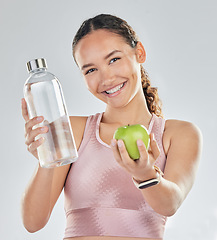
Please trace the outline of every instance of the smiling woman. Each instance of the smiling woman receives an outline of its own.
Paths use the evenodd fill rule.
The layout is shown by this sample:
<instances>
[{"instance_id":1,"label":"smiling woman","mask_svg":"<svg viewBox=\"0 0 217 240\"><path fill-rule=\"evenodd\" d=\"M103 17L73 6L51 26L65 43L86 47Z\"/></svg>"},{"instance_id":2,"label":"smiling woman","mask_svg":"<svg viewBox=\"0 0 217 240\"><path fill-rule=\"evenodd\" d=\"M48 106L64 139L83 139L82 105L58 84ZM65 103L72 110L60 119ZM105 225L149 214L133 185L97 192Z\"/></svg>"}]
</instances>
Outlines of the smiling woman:
<instances>
[{"instance_id":1,"label":"smiling woman","mask_svg":"<svg viewBox=\"0 0 217 240\"><path fill-rule=\"evenodd\" d=\"M120 38L120 40L126 44L131 47L131 50L141 45L141 43L137 35L130 25L124 20L110 15L102 14L90 19L86 20L81 26L74 38L73 43L73 55L76 62L75 53L75 49L79 48L77 45L81 38L85 38L87 35L93 31L99 30L101 29L109 31L110 35L113 33ZM148 106L149 111L156 114L158 116L162 116L161 106L161 102L158 96L157 88L151 87L150 81L147 73L141 64L140 66L141 72L141 77L142 85L144 93ZM117 57L121 50L112 48L115 49L110 52L105 56L104 55L105 60L111 58L111 63L112 63L122 58ZM90 73L98 69L92 68L94 64L90 63L81 67L82 73L87 67L86 73ZM143 63L145 61L146 55L145 50L143 46L140 47L142 48L137 50L141 52L140 57ZM91 55L94 56L99 52L92 52ZM116 53L116 57L112 56ZM86 53L85 49L82 50ZM111 42L109 46L112 46Z\"/></svg>"},{"instance_id":2,"label":"smiling woman","mask_svg":"<svg viewBox=\"0 0 217 240\"><path fill-rule=\"evenodd\" d=\"M69 166L52 169L42 169L39 165L25 193L23 199L23 219L25 227L31 232L37 231L46 225L55 204L63 188L65 195L65 207L67 224L64 238L72 240L87 239L103 239L132 240L136 238L154 240L163 239L167 216L173 216L184 200L192 187L195 178L201 151L201 133L192 123L176 120L165 120L162 116L161 107L156 88L150 87L150 81L142 65L146 59L145 49L133 30L123 19L107 14L102 14L84 21L73 40L73 55L76 62L83 75L85 83L90 92L100 100L106 103L105 112L85 117L70 117L71 122L79 157L77 161ZM129 157L123 141L113 139L114 132L119 126L140 124L146 127L150 134L150 147L147 151L144 143L139 140L137 142L140 158L135 161ZM40 132L33 128L37 123L37 119L29 119L25 100L22 104L23 115L26 120L26 136L30 152L37 157L36 150L41 143L36 143L34 139ZM142 189L136 187L151 181L158 183Z\"/></svg>"}]
</instances>

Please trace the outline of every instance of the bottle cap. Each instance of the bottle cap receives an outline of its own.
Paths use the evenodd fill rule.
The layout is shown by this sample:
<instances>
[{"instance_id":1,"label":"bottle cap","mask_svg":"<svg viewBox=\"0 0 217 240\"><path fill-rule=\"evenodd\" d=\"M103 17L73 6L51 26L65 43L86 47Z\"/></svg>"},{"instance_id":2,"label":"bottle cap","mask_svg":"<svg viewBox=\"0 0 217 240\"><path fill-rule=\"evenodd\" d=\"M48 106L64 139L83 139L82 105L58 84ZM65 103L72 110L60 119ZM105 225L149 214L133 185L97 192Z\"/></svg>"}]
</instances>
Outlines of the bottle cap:
<instances>
[{"instance_id":1,"label":"bottle cap","mask_svg":"<svg viewBox=\"0 0 217 240\"><path fill-rule=\"evenodd\" d=\"M26 66L27 64L27 68L28 72L30 72L37 69L43 68L47 68L46 60L43 58L38 58L40 59L35 59L28 62L27 62Z\"/></svg>"}]
</instances>

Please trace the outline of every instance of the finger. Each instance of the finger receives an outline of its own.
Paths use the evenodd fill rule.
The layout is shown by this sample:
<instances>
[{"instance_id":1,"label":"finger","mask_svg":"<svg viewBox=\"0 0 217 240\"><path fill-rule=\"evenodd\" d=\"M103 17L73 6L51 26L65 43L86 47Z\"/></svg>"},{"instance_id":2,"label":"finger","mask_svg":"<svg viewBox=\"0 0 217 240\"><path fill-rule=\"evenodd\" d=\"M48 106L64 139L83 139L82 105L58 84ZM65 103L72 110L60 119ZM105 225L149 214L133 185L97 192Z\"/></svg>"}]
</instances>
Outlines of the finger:
<instances>
[{"instance_id":1,"label":"finger","mask_svg":"<svg viewBox=\"0 0 217 240\"><path fill-rule=\"evenodd\" d=\"M116 139L112 139L111 141L111 145L110 145L113 152L113 154L117 162L122 166L123 166L123 163L118 149L117 140Z\"/></svg>"},{"instance_id":2,"label":"finger","mask_svg":"<svg viewBox=\"0 0 217 240\"><path fill-rule=\"evenodd\" d=\"M160 153L160 150L156 141L153 134L150 134L150 141L151 151L153 156L155 160L159 157Z\"/></svg>"},{"instance_id":3,"label":"finger","mask_svg":"<svg viewBox=\"0 0 217 240\"><path fill-rule=\"evenodd\" d=\"M129 155L127 151L124 143L123 140L119 140L117 141L118 145L118 149L120 154L120 156L125 167L130 170L131 169L135 169L136 165L136 161L135 161L129 157Z\"/></svg>"},{"instance_id":4,"label":"finger","mask_svg":"<svg viewBox=\"0 0 217 240\"><path fill-rule=\"evenodd\" d=\"M21 103L22 115L23 117L26 122L29 120L29 116L27 106L27 104L24 98L21 99Z\"/></svg>"},{"instance_id":5,"label":"finger","mask_svg":"<svg viewBox=\"0 0 217 240\"><path fill-rule=\"evenodd\" d=\"M146 148L144 142L140 139L138 139L137 142L137 146L140 154L140 158L138 162L139 165L142 166L146 166L148 161L149 156Z\"/></svg>"},{"instance_id":6,"label":"finger","mask_svg":"<svg viewBox=\"0 0 217 240\"><path fill-rule=\"evenodd\" d=\"M31 143L28 147L28 151L32 153L33 153L38 150L36 149L43 143L45 139L42 137L37 140Z\"/></svg>"},{"instance_id":7,"label":"finger","mask_svg":"<svg viewBox=\"0 0 217 240\"><path fill-rule=\"evenodd\" d=\"M26 145L30 145L35 139L39 134L43 134L47 132L48 132L48 127L46 126L42 126L44 127L40 127L33 130L29 132L29 133L26 138Z\"/></svg>"},{"instance_id":8,"label":"finger","mask_svg":"<svg viewBox=\"0 0 217 240\"><path fill-rule=\"evenodd\" d=\"M29 134L30 130L31 132L33 127L34 126L38 124L43 121L44 117L43 119L43 116L38 116L40 117L35 117L26 122L25 126L25 130L26 134Z\"/></svg>"}]
</instances>

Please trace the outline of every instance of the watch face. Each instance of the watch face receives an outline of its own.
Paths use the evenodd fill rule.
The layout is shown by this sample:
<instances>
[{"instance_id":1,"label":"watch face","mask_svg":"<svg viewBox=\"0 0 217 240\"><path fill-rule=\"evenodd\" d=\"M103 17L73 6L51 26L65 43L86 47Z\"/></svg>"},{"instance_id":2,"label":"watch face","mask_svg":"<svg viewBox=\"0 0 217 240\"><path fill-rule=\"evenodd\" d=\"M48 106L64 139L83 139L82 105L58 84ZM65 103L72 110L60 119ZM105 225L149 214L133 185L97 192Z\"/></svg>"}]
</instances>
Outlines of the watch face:
<instances>
[{"instance_id":1,"label":"watch face","mask_svg":"<svg viewBox=\"0 0 217 240\"><path fill-rule=\"evenodd\" d=\"M157 179L152 179L150 180L139 184L138 188L141 189L147 188L155 185L159 183L159 180Z\"/></svg>"}]
</instances>

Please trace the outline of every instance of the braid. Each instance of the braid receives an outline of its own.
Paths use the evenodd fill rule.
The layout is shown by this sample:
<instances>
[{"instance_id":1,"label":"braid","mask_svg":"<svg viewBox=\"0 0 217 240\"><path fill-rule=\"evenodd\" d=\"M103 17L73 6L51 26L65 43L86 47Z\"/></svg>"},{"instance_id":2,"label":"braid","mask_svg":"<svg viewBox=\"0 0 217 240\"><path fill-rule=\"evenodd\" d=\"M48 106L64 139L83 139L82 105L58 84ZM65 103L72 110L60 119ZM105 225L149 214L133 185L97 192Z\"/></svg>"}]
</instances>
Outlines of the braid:
<instances>
[{"instance_id":1,"label":"braid","mask_svg":"<svg viewBox=\"0 0 217 240\"><path fill-rule=\"evenodd\" d=\"M158 93L158 89L155 87L151 87L150 79L147 72L146 71L141 64L141 77L143 90L146 100L148 108L150 112L155 114L159 117L163 117L162 110L162 104L160 99L159 98Z\"/></svg>"}]
</instances>

